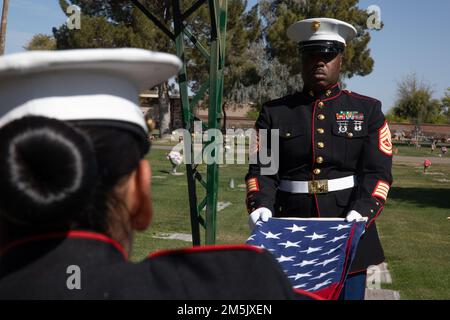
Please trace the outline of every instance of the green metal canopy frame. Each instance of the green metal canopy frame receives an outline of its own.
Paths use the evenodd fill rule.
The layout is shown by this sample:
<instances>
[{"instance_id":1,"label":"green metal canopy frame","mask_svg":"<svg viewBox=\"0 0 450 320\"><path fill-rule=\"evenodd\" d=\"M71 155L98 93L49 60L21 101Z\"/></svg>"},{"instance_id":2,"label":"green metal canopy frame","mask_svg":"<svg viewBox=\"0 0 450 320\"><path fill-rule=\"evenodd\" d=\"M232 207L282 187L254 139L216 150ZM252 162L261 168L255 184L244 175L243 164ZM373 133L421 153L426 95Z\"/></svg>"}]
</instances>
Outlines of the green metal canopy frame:
<instances>
[{"instance_id":1,"label":"green metal canopy frame","mask_svg":"<svg viewBox=\"0 0 450 320\"><path fill-rule=\"evenodd\" d=\"M138 0L132 0L133 4L140 10L159 28L171 39L175 42L178 57L182 60L183 66L178 75L178 82L180 90L184 128L193 133L193 122L201 120L196 118L192 111L196 104L205 96L207 91L209 95L208 124L202 123L202 129L220 129L222 114L222 106L224 75L227 12L227 0L198 0L188 9L183 12L181 10L181 0L169 0L172 11L174 32L170 30ZM186 164L193 245L200 245L200 225L205 229L205 244L216 244L216 220L218 189L218 164L208 160L206 179L199 173L197 164ZM195 47L209 61L209 77L206 82L202 84L190 102L188 95L188 80L185 45L186 38L190 40ZM187 19L203 5L207 5L209 9L211 25L208 51L187 28ZM197 194L197 181L206 191L206 196L198 202ZM215 143L215 150L207 157L214 157L219 145ZM203 148L214 142L213 138L208 143L204 144ZM204 218L201 213L206 206L206 213ZM194 149L191 141L191 151Z\"/></svg>"}]
</instances>

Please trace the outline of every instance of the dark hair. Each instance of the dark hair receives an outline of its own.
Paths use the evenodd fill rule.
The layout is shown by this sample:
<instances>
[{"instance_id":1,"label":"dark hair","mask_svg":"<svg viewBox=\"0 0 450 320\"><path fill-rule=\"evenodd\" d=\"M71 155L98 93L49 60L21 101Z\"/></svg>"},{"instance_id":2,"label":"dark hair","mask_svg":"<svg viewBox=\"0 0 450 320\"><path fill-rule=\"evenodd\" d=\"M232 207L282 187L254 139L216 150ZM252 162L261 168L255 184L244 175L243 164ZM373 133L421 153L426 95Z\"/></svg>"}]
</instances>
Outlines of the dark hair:
<instances>
[{"instance_id":1,"label":"dark hair","mask_svg":"<svg viewBox=\"0 0 450 320\"><path fill-rule=\"evenodd\" d=\"M91 123L70 123L44 117L30 116L11 122L0 129L0 220L9 224L26 226L35 228L62 227L76 227L106 232L108 224L108 213L113 202L117 202L113 194L114 187L126 176L134 170L142 157L145 143L130 131L116 127L95 125Z\"/></svg>"}]
</instances>

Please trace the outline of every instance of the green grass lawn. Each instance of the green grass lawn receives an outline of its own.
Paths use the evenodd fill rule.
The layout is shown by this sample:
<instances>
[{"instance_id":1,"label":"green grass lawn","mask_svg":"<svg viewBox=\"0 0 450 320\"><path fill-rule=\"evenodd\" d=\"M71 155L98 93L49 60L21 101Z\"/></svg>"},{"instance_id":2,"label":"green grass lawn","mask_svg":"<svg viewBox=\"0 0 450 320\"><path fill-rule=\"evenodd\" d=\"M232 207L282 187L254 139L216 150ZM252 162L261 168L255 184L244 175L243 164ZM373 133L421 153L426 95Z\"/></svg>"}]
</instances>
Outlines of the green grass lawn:
<instances>
[{"instance_id":1,"label":"green grass lawn","mask_svg":"<svg viewBox=\"0 0 450 320\"><path fill-rule=\"evenodd\" d=\"M152 225L145 233L138 234L135 240L133 259L140 259L150 252L159 249L175 248L189 246L190 243L177 240L168 240L152 238L161 233L191 233L186 176L173 176L168 173L171 167L165 156L166 150L153 149L149 157L152 167L152 193L154 206L154 217ZM230 206L219 212L217 216L217 243L244 243L249 234L245 204L245 185L244 177L247 169L247 165L221 165L219 179L219 192L218 201L225 202L231 202ZM234 178L235 186L234 190L229 187L229 180ZM199 197L204 195L204 191L199 186L198 191ZM199 171L206 173L206 166L202 166ZM177 172L185 172L185 167L180 167ZM201 234L203 242L204 233L202 230Z\"/></svg>"},{"instance_id":2,"label":"green grass lawn","mask_svg":"<svg viewBox=\"0 0 450 320\"><path fill-rule=\"evenodd\" d=\"M403 299L450 299L450 222L447 218L450 213L450 165L433 165L425 176L419 166L396 164L393 171L395 181L390 193L386 208L378 221L379 230L394 284L383 287L399 290ZM178 240L167 240L153 238L161 233L190 233L190 224L186 176L172 176L168 173L171 167L164 155L168 151L153 149L149 157L152 165L153 177L152 190L155 214L152 225L148 231L138 234L135 240L133 259L139 260L155 250L190 246L190 243ZM219 201L232 203L233 204L218 213L217 243L243 243L250 233L247 224L247 215L244 203L246 188L238 186L244 184L244 177L247 169L247 165L228 165L220 167ZM235 180L235 188L231 189L229 185L230 178ZM178 171L184 171L184 167Z\"/></svg>"},{"instance_id":3,"label":"green grass lawn","mask_svg":"<svg viewBox=\"0 0 450 320\"><path fill-rule=\"evenodd\" d=\"M390 192L388 202L378 224L381 238L393 280L393 284L385 287L400 291L401 299L450 299L450 221L446 218L450 216L450 165L433 165L433 169L424 175L421 167L408 165L394 165L394 185Z\"/></svg>"},{"instance_id":4,"label":"green grass lawn","mask_svg":"<svg viewBox=\"0 0 450 320\"><path fill-rule=\"evenodd\" d=\"M413 146L403 145L394 145L394 148L398 148L398 152L394 155L401 156L412 156L431 157L429 158L435 157L439 157L439 154L441 154L440 147L439 143L438 146L432 154L430 146L424 146L420 148L417 148ZM447 154L443 156L449 158L450 157L450 153L448 151Z\"/></svg>"}]
</instances>

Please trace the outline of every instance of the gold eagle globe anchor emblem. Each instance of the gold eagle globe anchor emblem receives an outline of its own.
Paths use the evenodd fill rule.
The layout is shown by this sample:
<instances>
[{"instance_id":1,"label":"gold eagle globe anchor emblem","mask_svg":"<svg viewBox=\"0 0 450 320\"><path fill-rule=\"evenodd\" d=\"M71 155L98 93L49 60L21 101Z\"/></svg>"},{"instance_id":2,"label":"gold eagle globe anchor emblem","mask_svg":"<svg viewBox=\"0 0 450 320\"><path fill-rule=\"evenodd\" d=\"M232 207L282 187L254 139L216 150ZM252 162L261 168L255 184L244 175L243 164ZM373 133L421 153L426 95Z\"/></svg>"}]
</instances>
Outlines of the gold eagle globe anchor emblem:
<instances>
[{"instance_id":1,"label":"gold eagle globe anchor emblem","mask_svg":"<svg viewBox=\"0 0 450 320\"><path fill-rule=\"evenodd\" d=\"M320 21L313 21L311 25L311 27L312 31L316 32L320 27L321 24Z\"/></svg>"}]
</instances>

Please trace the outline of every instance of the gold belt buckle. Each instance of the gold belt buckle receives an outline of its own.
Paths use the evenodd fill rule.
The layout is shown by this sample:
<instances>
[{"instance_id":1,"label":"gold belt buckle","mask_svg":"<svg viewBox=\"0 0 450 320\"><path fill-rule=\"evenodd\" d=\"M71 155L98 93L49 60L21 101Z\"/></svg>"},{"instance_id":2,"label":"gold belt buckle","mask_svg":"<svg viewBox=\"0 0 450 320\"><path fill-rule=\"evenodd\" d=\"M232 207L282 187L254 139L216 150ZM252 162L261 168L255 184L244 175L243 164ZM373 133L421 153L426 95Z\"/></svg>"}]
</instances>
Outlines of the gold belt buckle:
<instances>
[{"instance_id":1,"label":"gold belt buckle","mask_svg":"<svg viewBox=\"0 0 450 320\"><path fill-rule=\"evenodd\" d=\"M318 180L308 181L308 192L309 194L326 193L328 192L328 180L326 179L322 179L324 180Z\"/></svg>"}]
</instances>

